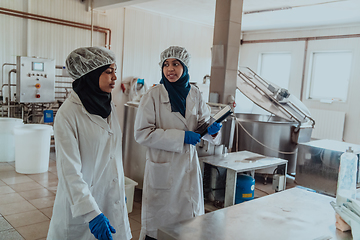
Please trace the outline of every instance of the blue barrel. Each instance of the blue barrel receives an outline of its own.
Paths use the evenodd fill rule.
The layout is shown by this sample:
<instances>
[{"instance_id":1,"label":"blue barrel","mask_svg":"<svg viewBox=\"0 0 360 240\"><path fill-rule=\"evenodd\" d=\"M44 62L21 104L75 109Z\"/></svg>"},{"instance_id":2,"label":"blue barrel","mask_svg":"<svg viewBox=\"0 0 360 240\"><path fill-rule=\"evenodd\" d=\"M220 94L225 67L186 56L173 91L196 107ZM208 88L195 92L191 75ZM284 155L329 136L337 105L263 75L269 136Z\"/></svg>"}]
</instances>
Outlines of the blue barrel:
<instances>
[{"instance_id":1,"label":"blue barrel","mask_svg":"<svg viewBox=\"0 0 360 240\"><path fill-rule=\"evenodd\" d=\"M53 121L53 110L44 110L44 123L52 123Z\"/></svg>"},{"instance_id":2,"label":"blue barrel","mask_svg":"<svg viewBox=\"0 0 360 240\"><path fill-rule=\"evenodd\" d=\"M248 175L242 175L242 174L237 176L236 188L235 199L235 204L241 203L245 201L248 201L254 199L255 179L252 177Z\"/></svg>"}]
</instances>

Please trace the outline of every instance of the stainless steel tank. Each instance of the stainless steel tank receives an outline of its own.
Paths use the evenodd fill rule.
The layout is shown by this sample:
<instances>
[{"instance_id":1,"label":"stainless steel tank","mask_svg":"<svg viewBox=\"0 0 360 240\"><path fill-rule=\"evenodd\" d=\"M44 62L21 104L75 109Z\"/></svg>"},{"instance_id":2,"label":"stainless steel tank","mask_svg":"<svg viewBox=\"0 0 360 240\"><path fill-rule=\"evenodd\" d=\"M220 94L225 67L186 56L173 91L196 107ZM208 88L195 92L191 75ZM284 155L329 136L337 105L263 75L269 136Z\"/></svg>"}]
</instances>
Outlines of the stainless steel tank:
<instances>
[{"instance_id":1,"label":"stainless steel tank","mask_svg":"<svg viewBox=\"0 0 360 240\"><path fill-rule=\"evenodd\" d=\"M310 141L312 130L310 122L309 125L303 124L301 128L297 128L298 124L295 122L288 121L276 116L271 115L251 114L244 114L236 113L237 122L236 127L236 134L235 132L233 151L238 151L247 150L252 152L261 154L266 156L275 157L288 160L288 174L295 174L298 144L300 142L306 142Z\"/></svg>"},{"instance_id":2,"label":"stainless steel tank","mask_svg":"<svg viewBox=\"0 0 360 240\"><path fill-rule=\"evenodd\" d=\"M287 173L295 175L297 151L297 144L310 141L311 135L315 122L311 117L311 113L306 106L286 89L282 88L271 82L266 80L261 77L248 67L239 67L237 82L237 88L248 98L258 106L267 111L270 115L252 114L237 114L237 123L236 125L238 129L234 138L237 142L235 141L234 151L246 150L267 156L280 158L288 160L288 169ZM271 175L272 172L265 172Z\"/></svg>"},{"instance_id":3,"label":"stainless steel tank","mask_svg":"<svg viewBox=\"0 0 360 240\"><path fill-rule=\"evenodd\" d=\"M138 103L134 102L129 102L123 106L125 106L124 113L124 124L122 148L123 150L123 158L124 172L125 176L137 182L138 184L137 188L142 189L143 183L144 174L146 157L146 147L139 144L135 141L134 136L134 124L137 111L138 107Z\"/></svg>"}]
</instances>

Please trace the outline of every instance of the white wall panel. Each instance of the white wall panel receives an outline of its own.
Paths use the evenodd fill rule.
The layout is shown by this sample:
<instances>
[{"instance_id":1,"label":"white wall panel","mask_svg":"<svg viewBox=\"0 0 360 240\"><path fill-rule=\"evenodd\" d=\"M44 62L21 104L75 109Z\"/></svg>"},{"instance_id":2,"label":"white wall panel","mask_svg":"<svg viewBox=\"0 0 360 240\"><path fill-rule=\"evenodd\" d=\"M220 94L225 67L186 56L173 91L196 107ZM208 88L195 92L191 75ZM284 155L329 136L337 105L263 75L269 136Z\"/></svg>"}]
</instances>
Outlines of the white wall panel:
<instances>
[{"instance_id":1,"label":"white wall panel","mask_svg":"<svg viewBox=\"0 0 360 240\"><path fill-rule=\"evenodd\" d=\"M24 54L26 51L26 41L25 41L27 33L27 21L23 19L11 16L0 14L0 64L2 65L6 63L15 64L16 62L16 56ZM0 1L0 6L6 8L10 8L22 11L26 5L21 1L13 1L9 0L7 1ZM16 66L9 65L5 65L0 71L1 75L1 79L0 84L8 83L8 74L10 70L16 68ZM3 94L4 100L8 95L8 87L4 86L3 90ZM16 83L16 75L12 73L11 78L11 83ZM15 91L15 87L11 87L13 93ZM4 69L4 72L1 70Z\"/></svg>"},{"instance_id":2,"label":"white wall panel","mask_svg":"<svg viewBox=\"0 0 360 240\"><path fill-rule=\"evenodd\" d=\"M63 65L66 56L74 49L78 47L91 45L91 31L73 27L35 21L31 21L30 35L28 41L31 46L29 51L29 55L44 56L44 57L55 58L57 65ZM91 12L85 11L85 5L79 1L69 0L56 1L54 0L32 0L29 6L29 11L35 14L87 24L91 24ZM103 33L93 32L93 41L94 45L105 45L105 36ZM103 19L107 16L102 16L96 12L94 14L94 25L106 27ZM63 53L60 56L55 53Z\"/></svg>"},{"instance_id":3,"label":"white wall panel","mask_svg":"<svg viewBox=\"0 0 360 240\"><path fill-rule=\"evenodd\" d=\"M206 74L210 74L211 64L211 48L212 44L213 28L206 26L178 20L163 16L161 16L131 8L126 8L125 13L125 20L124 65L123 78L136 77L144 78L149 85L160 82L161 76L161 70L158 64L160 55L163 50L172 45L179 45L184 47L189 51L192 56L189 72L191 77L191 81L200 83Z\"/></svg>"},{"instance_id":4,"label":"white wall panel","mask_svg":"<svg viewBox=\"0 0 360 240\"><path fill-rule=\"evenodd\" d=\"M16 51L15 55L21 55L49 57L55 58L55 51L60 50L66 54L76 47L90 44L90 31L76 28L48 23L32 20L28 20L16 17L0 14L2 21L2 28L0 29L2 33L9 32L9 27L11 30L11 35L17 34L21 37L12 36L8 39L11 44L7 44L8 48L13 53L22 46L27 46L28 50L20 52ZM29 12L32 13L45 16L49 16L66 20L82 22L83 23L90 24L90 13L85 11L85 5L79 1L67 0L60 1L50 0L33 0L31 1L1 1L0 6L11 9L23 11L27 11L23 6L27 2L29 6ZM103 44L105 38L101 37L101 42L97 44ZM17 2L17 5L8 3L10 2ZM60 58L62 62L65 58L62 56ZM11 49L14 44L16 49ZM23 22L23 24L19 24L19 22Z\"/></svg>"},{"instance_id":5,"label":"white wall panel","mask_svg":"<svg viewBox=\"0 0 360 240\"><path fill-rule=\"evenodd\" d=\"M18 17L0 14L0 63L16 63L16 56L34 56L55 59L56 65L63 65L68 54L73 50L78 47L91 45L91 31L73 27L60 25L36 20L30 20ZM85 10L85 5L79 1L71 0L63 0L59 1L55 0L5 0L0 2L0 7L20 11L27 12L39 15L44 16L87 24L91 24L91 13ZM94 12L94 25L108 28L110 25L108 21L108 15L104 12ZM94 46L105 46L105 33L94 32L93 37ZM4 81L7 82L9 70L14 67L5 65L3 75ZM8 92L5 86L4 91L5 98ZM15 84L15 73L11 80ZM117 26L116 21L112 26ZM122 23L120 31L122 34Z\"/></svg>"},{"instance_id":6,"label":"white wall panel","mask_svg":"<svg viewBox=\"0 0 360 240\"><path fill-rule=\"evenodd\" d=\"M123 126L123 118L124 116L123 111L124 109L123 104L127 101L123 100L124 97L120 87L121 83L123 56L123 47L124 41L123 43L124 34L123 36L124 30L124 8L115 8L117 9L107 10L108 19L107 20L109 28L112 30L111 50L115 53L116 57L117 70L116 73L118 79L116 82L115 88L112 93L112 98L114 102L117 109L118 117L120 121L120 125Z\"/></svg>"}]
</instances>

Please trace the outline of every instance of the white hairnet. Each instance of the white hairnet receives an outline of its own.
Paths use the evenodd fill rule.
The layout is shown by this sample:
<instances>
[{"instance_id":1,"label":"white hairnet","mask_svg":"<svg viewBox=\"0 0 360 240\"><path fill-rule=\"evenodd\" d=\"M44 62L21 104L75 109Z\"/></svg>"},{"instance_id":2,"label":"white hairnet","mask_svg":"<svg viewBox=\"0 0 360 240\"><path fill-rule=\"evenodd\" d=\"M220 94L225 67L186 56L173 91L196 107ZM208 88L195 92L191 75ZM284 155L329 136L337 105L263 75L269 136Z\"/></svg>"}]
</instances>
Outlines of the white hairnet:
<instances>
[{"instance_id":1,"label":"white hairnet","mask_svg":"<svg viewBox=\"0 0 360 240\"><path fill-rule=\"evenodd\" d=\"M188 67L189 67L189 62L191 57L190 55L184 47L176 46L170 46L170 47L166 49L161 53L160 57L160 61L159 64L161 68L163 64L166 59L173 58L180 60L183 63Z\"/></svg>"},{"instance_id":2,"label":"white hairnet","mask_svg":"<svg viewBox=\"0 0 360 240\"><path fill-rule=\"evenodd\" d=\"M107 48L103 47L84 47L73 50L68 56L66 60L66 67L68 71L70 76L75 80L88 73L98 68L106 65L115 63L115 54Z\"/></svg>"}]
</instances>

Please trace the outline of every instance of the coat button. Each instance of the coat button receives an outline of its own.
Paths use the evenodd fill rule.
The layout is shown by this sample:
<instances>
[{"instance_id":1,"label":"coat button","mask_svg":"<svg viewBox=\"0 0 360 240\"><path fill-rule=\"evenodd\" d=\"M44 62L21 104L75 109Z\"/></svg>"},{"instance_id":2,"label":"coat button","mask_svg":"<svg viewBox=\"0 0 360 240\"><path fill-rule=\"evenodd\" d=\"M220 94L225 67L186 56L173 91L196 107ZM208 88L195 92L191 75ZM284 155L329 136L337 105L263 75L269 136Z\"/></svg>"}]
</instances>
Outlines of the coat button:
<instances>
[{"instance_id":1,"label":"coat button","mask_svg":"<svg viewBox=\"0 0 360 240\"><path fill-rule=\"evenodd\" d=\"M118 178L114 178L113 181L116 182L118 181Z\"/></svg>"},{"instance_id":2,"label":"coat button","mask_svg":"<svg viewBox=\"0 0 360 240\"><path fill-rule=\"evenodd\" d=\"M118 204L120 203L120 202L119 200L114 203Z\"/></svg>"}]
</instances>

